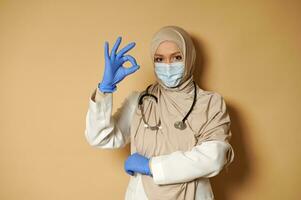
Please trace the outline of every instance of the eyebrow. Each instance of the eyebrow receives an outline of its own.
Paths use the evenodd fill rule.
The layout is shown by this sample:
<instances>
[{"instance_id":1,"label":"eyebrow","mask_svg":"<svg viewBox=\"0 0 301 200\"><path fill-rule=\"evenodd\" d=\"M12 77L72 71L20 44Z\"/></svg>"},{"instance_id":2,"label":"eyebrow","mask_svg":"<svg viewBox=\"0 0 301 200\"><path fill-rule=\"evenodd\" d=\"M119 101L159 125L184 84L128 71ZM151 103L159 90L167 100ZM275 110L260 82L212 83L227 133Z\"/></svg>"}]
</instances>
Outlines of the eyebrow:
<instances>
[{"instance_id":1,"label":"eyebrow","mask_svg":"<svg viewBox=\"0 0 301 200\"><path fill-rule=\"evenodd\" d=\"M177 52L170 54L172 55L177 54L182 52L178 51ZM155 54L155 56L164 56L160 54L159 54Z\"/></svg>"}]
</instances>

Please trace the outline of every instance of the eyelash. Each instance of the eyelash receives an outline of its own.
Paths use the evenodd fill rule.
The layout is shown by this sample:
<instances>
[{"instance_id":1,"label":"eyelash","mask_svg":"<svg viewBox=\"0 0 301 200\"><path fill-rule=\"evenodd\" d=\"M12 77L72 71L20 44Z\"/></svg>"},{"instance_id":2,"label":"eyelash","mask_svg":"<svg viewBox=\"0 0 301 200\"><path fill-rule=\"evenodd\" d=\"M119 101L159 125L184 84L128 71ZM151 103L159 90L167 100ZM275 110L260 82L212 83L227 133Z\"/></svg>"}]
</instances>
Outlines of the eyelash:
<instances>
[{"instance_id":1,"label":"eyelash","mask_svg":"<svg viewBox=\"0 0 301 200\"><path fill-rule=\"evenodd\" d=\"M177 55L176 57L175 55L176 60L181 60L182 58L182 56L181 55ZM159 61L156 59L163 59L160 57L158 57L154 59L156 63L157 62L161 62L163 60ZM180 58L179 59L179 57L180 57Z\"/></svg>"},{"instance_id":2,"label":"eyelash","mask_svg":"<svg viewBox=\"0 0 301 200\"><path fill-rule=\"evenodd\" d=\"M178 55L176 56L177 60L181 60L182 58L182 56ZM179 59L177 58L180 57Z\"/></svg>"}]
</instances>

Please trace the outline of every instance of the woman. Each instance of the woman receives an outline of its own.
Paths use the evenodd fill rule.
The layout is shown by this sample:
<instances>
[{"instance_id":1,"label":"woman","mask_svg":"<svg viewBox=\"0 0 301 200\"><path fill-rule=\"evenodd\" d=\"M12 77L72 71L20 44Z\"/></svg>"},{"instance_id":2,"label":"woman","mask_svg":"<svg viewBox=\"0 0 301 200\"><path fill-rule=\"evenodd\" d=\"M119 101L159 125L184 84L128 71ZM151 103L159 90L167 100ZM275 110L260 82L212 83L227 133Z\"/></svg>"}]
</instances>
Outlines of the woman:
<instances>
[{"instance_id":1,"label":"woman","mask_svg":"<svg viewBox=\"0 0 301 200\"><path fill-rule=\"evenodd\" d=\"M142 92L133 91L119 109L112 116L112 94L116 89L116 85L128 75L138 70L139 66L131 55L123 55L133 47L136 43L130 43L116 54L121 38L119 37L113 48L110 57L108 51L108 44L105 42L105 51L106 65L103 79L90 97L89 109L86 118L86 126L85 135L90 145L101 148L120 148L131 142L131 154L125 162L125 172L131 175L125 196L125 200L141 200L145 199L154 200L210 200L214 198L209 178L218 174L223 168L228 166L234 159L234 151L229 142L231 137L230 120L223 97L217 92L203 90L196 85L193 79L193 74L196 54L194 45L188 33L182 28L175 26L165 26L155 33L151 42L151 57L153 61L156 82ZM134 66L126 68L121 65L129 60Z\"/></svg>"}]
</instances>

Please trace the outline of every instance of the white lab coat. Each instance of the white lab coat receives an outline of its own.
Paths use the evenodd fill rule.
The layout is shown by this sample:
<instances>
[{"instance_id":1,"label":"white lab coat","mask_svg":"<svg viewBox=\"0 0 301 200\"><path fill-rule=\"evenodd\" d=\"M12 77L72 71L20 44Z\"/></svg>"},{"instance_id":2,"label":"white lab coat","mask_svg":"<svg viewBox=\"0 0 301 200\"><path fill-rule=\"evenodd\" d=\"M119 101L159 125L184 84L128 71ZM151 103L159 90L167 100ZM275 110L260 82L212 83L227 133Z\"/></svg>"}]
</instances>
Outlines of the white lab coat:
<instances>
[{"instance_id":1,"label":"white lab coat","mask_svg":"<svg viewBox=\"0 0 301 200\"><path fill-rule=\"evenodd\" d=\"M227 142L214 140L205 142L195 147L190 151L176 151L171 154L153 157L151 158L150 167L153 174L153 179L156 184L167 184L185 182L197 179L198 183L195 200L214 200L214 197L209 178L218 174L227 163L231 163L234 158L234 154L232 146ZM86 118L86 122L85 137L89 144L94 147L106 149L121 148L130 143L130 128L129 128L134 111L137 107L139 92L135 91L128 96L114 114L112 114L113 100L113 93L102 93L96 88L89 99L89 106ZM135 172L135 176L130 176L130 178L125 195L125 200L146 200L148 199L144 191L141 179L141 174ZM94 98L97 91L97 99Z\"/></svg>"}]
</instances>

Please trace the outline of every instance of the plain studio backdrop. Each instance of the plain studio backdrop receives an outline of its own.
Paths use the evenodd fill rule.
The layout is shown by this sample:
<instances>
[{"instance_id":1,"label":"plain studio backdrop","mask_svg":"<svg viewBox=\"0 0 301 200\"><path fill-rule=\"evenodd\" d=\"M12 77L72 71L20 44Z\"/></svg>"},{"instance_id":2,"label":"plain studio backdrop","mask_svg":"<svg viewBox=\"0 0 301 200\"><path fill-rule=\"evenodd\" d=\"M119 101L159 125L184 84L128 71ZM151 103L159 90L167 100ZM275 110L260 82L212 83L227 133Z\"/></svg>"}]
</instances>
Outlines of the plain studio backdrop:
<instances>
[{"instance_id":1,"label":"plain studio backdrop","mask_svg":"<svg viewBox=\"0 0 301 200\"><path fill-rule=\"evenodd\" d=\"M0 111L0 200L76 200L123 199L129 179L123 168L124 162L130 152L129 145L122 149L109 150L99 149L89 146L84 136L86 114L90 95L102 79L104 66L103 43L108 40L111 49L118 35L124 37L119 49L134 40L137 46L128 53L136 58L141 67L136 73L129 76L120 83L114 97L114 112L119 107L126 96L133 90L142 90L155 79L149 51L149 46L152 35L161 27L167 25L176 25L182 27L191 34L197 48L197 68L194 76L201 88L221 93L226 101L232 122L231 128L233 135L231 142L235 151L235 159L230 167L211 179L213 190L217 200L295 200L300 199L301 171L300 143L301 59L300 53L301 49L301 1L277 1L257 0L251 1L181 0L126 1L122 0L106 1L17 1L1 0L0 5Z\"/></svg>"}]
</instances>

